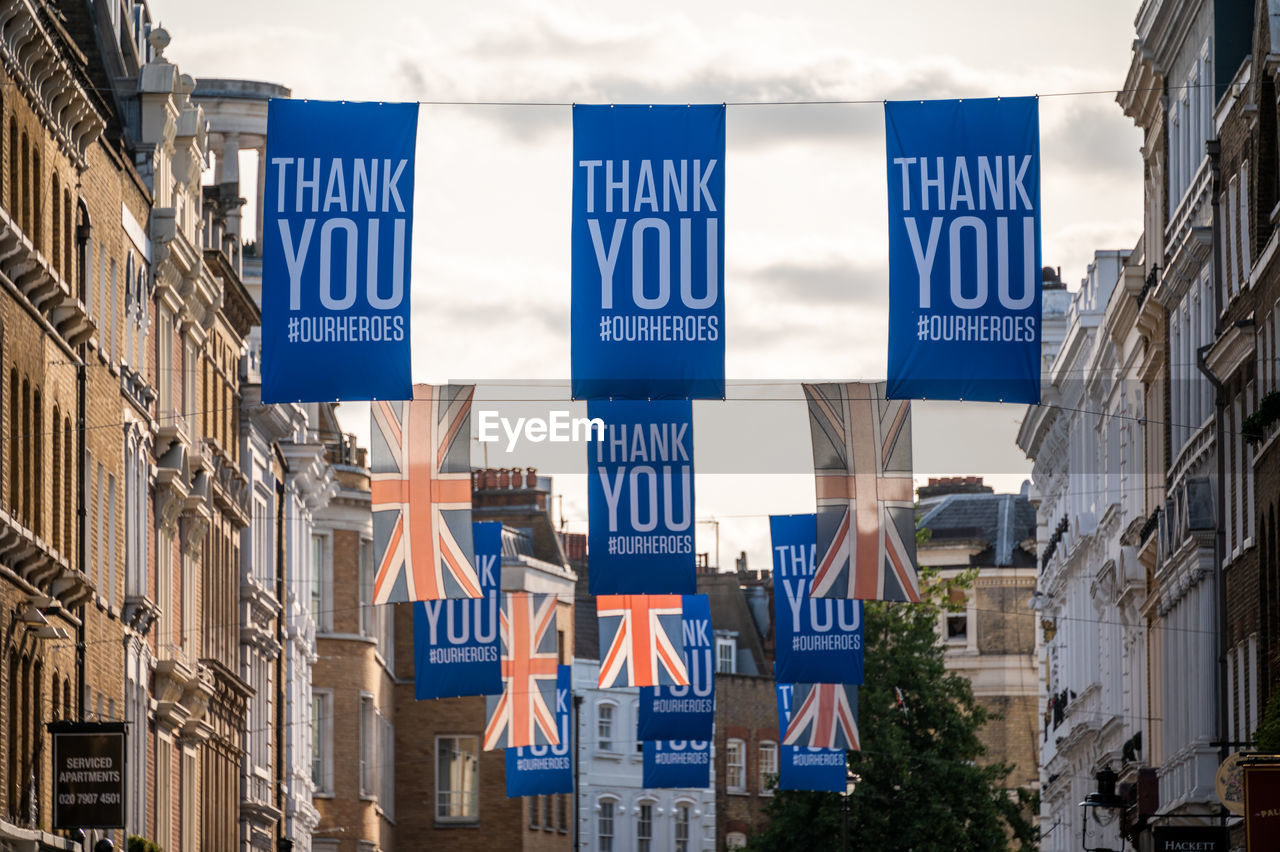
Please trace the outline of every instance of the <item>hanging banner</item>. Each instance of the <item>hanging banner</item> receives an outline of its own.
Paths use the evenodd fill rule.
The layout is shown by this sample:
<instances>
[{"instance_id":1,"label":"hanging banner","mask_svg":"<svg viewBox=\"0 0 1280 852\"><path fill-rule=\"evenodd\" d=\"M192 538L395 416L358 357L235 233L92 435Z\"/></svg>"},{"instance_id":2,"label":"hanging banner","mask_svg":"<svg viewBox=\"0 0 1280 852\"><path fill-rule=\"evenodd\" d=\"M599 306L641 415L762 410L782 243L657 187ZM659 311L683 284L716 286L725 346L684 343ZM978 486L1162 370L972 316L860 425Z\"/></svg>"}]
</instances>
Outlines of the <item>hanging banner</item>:
<instances>
[{"instance_id":1,"label":"hanging banner","mask_svg":"<svg viewBox=\"0 0 1280 852\"><path fill-rule=\"evenodd\" d=\"M647 741L643 743L643 757L642 786L647 789L674 788L710 788L711 753L709 741L679 741Z\"/></svg>"},{"instance_id":2,"label":"hanging banner","mask_svg":"<svg viewBox=\"0 0 1280 852\"><path fill-rule=\"evenodd\" d=\"M506 793L509 798L545 794L572 793L574 788L571 739L572 722L571 701L571 666L561 665L557 669L556 688L556 721L559 734L559 744L511 748L505 750L506 776Z\"/></svg>"},{"instance_id":3,"label":"hanging banner","mask_svg":"<svg viewBox=\"0 0 1280 852\"><path fill-rule=\"evenodd\" d=\"M862 684L864 675L862 601L810 598L809 590L815 570L816 532L816 514L770 516L770 526L773 552L774 616L776 639L776 679L785 682L834 682Z\"/></svg>"},{"instance_id":4,"label":"hanging banner","mask_svg":"<svg viewBox=\"0 0 1280 852\"><path fill-rule=\"evenodd\" d=\"M842 749L829 749L800 746L781 745L780 749L778 789L844 793L846 789L846 752ZM776 687L780 730L786 730L789 725L794 687L790 684L778 683Z\"/></svg>"},{"instance_id":5,"label":"hanging banner","mask_svg":"<svg viewBox=\"0 0 1280 852\"><path fill-rule=\"evenodd\" d=\"M417 104L351 103L274 99L269 100L262 237L262 402L271 403L410 398L411 394L410 321L410 280Z\"/></svg>"},{"instance_id":6,"label":"hanging banner","mask_svg":"<svg viewBox=\"0 0 1280 852\"><path fill-rule=\"evenodd\" d=\"M794 684L793 689L793 703L789 721L783 736L784 745L803 746L831 749L849 749L856 750L860 748L857 724L858 686L848 684Z\"/></svg>"},{"instance_id":7,"label":"hanging banner","mask_svg":"<svg viewBox=\"0 0 1280 852\"><path fill-rule=\"evenodd\" d=\"M890 398L966 399L1035 404L1040 401L1041 240L1040 155L1037 98L1018 98L885 102L888 177L890 302L889 307L888 392Z\"/></svg>"},{"instance_id":8,"label":"hanging banner","mask_svg":"<svg viewBox=\"0 0 1280 852\"><path fill-rule=\"evenodd\" d=\"M475 563L481 590L481 598L425 601L414 604L414 657L415 695L418 700L463 696L501 694L502 686L498 625L502 523L497 521L472 523Z\"/></svg>"},{"instance_id":9,"label":"hanging banner","mask_svg":"<svg viewBox=\"0 0 1280 852\"><path fill-rule=\"evenodd\" d=\"M502 694L486 696L486 722L483 743L484 750L559 744L560 740L554 711L558 679L557 614L555 594L503 593L500 634L502 645L501 659L503 686Z\"/></svg>"},{"instance_id":10,"label":"hanging banner","mask_svg":"<svg viewBox=\"0 0 1280 852\"><path fill-rule=\"evenodd\" d=\"M637 740L644 741L687 739L709 740L713 737L715 672L714 647L709 601L707 595L686 595L682 597L683 607L682 624L685 660L689 682L686 686L641 687L638 713Z\"/></svg>"},{"instance_id":11,"label":"hanging banner","mask_svg":"<svg viewBox=\"0 0 1280 852\"><path fill-rule=\"evenodd\" d=\"M910 410L908 402L884 399L884 383L803 384L809 410L816 485L817 518L816 535L818 557L811 589L811 596L919 602L916 564Z\"/></svg>"},{"instance_id":12,"label":"hanging banner","mask_svg":"<svg viewBox=\"0 0 1280 852\"><path fill-rule=\"evenodd\" d=\"M470 414L474 385L433 386L422 384L413 386L412 401L375 401L371 406L370 464L374 554L376 567L373 601L377 604L450 598L480 598L481 590L473 559L471 507L471 478L469 454Z\"/></svg>"},{"instance_id":13,"label":"hanging banner","mask_svg":"<svg viewBox=\"0 0 1280 852\"><path fill-rule=\"evenodd\" d=\"M588 419L601 424L589 430L593 439L588 442L589 588L592 595L633 594L693 594L696 590L692 407L690 401L592 401L588 403Z\"/></svg>"},{"instance_id":14,"label":"hanging banner","mask_svg":"<svg viewBox=\"0 0 1280 852\"><path fill-rule=\"evenodd\" d=\"M599 688L673 685L688 685L689 681L684 658L682 619L682 597L678 595L614 595L596 597L600 648L602 653L598 684Z\"/></svg>"},{"instance_id":15,"label":"hanging banner","mask_svg":"<svg viewBox=\"0 0 1280 852\"><path fill-rule=\"evenodd\" d=\"M126 799L127 791L125 781L126 725L122 723L82 723L61 721L46 724L53 741L52 827L56 830L93 829L120 829L125 827Z\"/></svg>"},{"instance_id":16,"label":"hanging banner","mask_svg":"<svg viewBox=\"0 0 1280 852\"><path fill-rule=\"evenodd\" d=\"M571 322L572 395L576 399L724 398L724 271L725 106L575 105L573 111L572 309Z\"/></svg>"}]
</instances>

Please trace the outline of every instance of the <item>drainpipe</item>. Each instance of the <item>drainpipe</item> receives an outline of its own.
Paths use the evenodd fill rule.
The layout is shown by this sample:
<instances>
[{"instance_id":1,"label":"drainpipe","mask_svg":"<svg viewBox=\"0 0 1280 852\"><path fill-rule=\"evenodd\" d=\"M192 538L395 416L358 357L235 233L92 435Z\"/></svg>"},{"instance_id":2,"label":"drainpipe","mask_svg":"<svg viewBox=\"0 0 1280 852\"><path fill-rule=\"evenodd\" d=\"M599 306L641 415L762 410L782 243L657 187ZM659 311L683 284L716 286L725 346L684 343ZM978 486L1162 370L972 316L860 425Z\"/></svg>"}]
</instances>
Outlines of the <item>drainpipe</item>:
<instances>
[{"instance_id":1,"label":"drainpipe","mask_svg":"<svg viewBox=\"0 0 1280 852\"><path fill-rule=\"evenodd\" d=\"M86 425L87 343L82 343L78 348L79 362L76 366L77 426L77 453L78 459L77 492L77 557L80 570L87 574L88 561L87 546L87 508L85 495L87 486L86 470L87 466ZM76 659L77 697L80 722L85 722L85 708L87 704L86 653L86 626L88 601L88 597L79 605L79 618L76 630Z\"/></svg>"},{"instance_id":2,"label":"drainpipe","mask_svg":"<svg viewBox=\"0 0 1280 852\"><path fill-rule=\"evenodd\" d=\"M281 607L277 617L277 636L280 646L276 661L275 693L276 725L276 796L278 809L281 815L277 825L277 848L281 847L289 841L284 831L287 820L285 796L286 775L284 738L286 729L283 698L287 691L284 681L284 659L287 652L288 640L286 634L287 595L285 551L284 544L285 486L283 478L277 482L276 543L275 553L276 571L276 594Z\"/></svg>"},{"instance_id":3,"label":"drainpipe","mask_svg":"<svg viewBox=\"0 0 1280 852\"><path fill-rule=\"evenodd\" d=\"M1218 666L1217 691L1217 734L1220 762L1226 759L1229 753L1227 729L1228 672L1227 663L1227 608L1224 564L1225 556L1225 518L1226 502L1223 487L1225 480L1225 457L1223 448L1226 395L1224 385L1207 366L1206 357L1213 344L1209 343L1197 348L1197 367L1214 388L1214 415L1216 472L1215 495L1217 523L1214 538L1214 573L1217 610L1216 634ZM1212 208L1211 246L1215 341L1220 338L1222 331L1221 315L1225 307L1221 269L1220 140L1212 139L1205 144L1211 171L1210 196ZM1222 819L1225 826L1226 813L1224 809Z\"/></svg>"},{"instance_id":4,"label":"drainpipe","mask_svg":"<svg viewBox=\"0 0 1280 852\"><path fill-rule=\"evenodd\" d=\"M573 788L574 792L573 801L573 848L576 852L580 846L580 802L582 793L580 785L580 718L583 699L582 695L572 695L573 729L573 763L574 781Z\"/></svg>"}]
</instances>

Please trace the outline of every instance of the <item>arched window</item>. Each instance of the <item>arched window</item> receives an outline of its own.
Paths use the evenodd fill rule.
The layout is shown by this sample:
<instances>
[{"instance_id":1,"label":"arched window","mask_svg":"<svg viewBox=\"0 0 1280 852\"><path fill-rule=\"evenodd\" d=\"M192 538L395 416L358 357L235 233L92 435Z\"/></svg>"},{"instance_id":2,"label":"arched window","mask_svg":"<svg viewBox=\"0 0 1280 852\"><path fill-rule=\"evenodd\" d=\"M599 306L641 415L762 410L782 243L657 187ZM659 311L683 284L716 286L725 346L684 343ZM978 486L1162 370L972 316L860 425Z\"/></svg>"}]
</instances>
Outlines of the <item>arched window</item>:
<instances>
[{"instance_id":1,"label":"arched window","mask_svg":"<svg viewBox=\"0 0 1280 852\"><path fill-rule=\"evenodd\" d=\"M75 271L73 247L74 243L74 238L71 197L69 190L64 189L63 200L63 274L73 291L73 295L79 295L75 283Z\"/></svg>"},{"instance_id":2,"label":"arched window","mask_svg":"<svg viewBox=\"0 0 1280 852\"><path fill-rule=\"evenodd\" d=\"M654 852L654 817L655 803L651 800L643 800L638 804L637 811L636 834L636 846L637 852Z\"/></svg>"},{"instance_id":3,"label":"arched window","mask_svg":"<svg viewBox=\"0 0 1280 852\"><path fill-rule=\"evenodd\" d=\"M64 417L64 449L63 484L64 491L63 536L64 546L69 553L74 549L73 530L73 518L75 510L75 459L74 450L75 438L70 417Z\"/></svg>"},{"instance_id":4,"label":"arched window","mask_svg":"<svg viewBox=\"0 0 1280 852\"><path fill-rule=\"evenodd\" d=\"M32 531L38 535L47 537L48 533L44 526L44 478L43 474L45 461L44 452L44 435L43 400L41 391L37 388L33 392L33 416L32 432L34 440L33 462L30 468L31 474L28 478L34 482L34 495L32 505Z\"/></svg>"},{"instance_id":5,"label":"arched window","mask_svg":"<svg viewBox=\"0 0 1280 852\"><path fill-rule=\"evenodd\" d=\"M617 800L606 798L599 801L597 808L597 849L601 852L614 852L615 828L615 818L617 811Z\"/></svg>"},{"instance_id":6,"label":"arched window","mask_svg":"<svg viewBox=\"0 0 1280 852\"><path fill-rule=\"evenodd\" d=\"M73 278L76 283L76 296L86 304L86 310L92 315L95 309L92 292L89 282L92 272L91 238L92 226L88 211L83 199L77 201L77 228L75 234L77 264Z\"/></svg>"},{"instance_id":7,"label":"arched window","mask_svg":"<svg viewBox=\"0 0 1280 852\"><path fill-rule=\"evenodd\" d=\"M58 175L55 170L51 177L51 198L52 202L51 213L51 220L52 224L51 233L52 238L50 256L54 269L65 277L62 261L61 241L62 237L61 196L61 187Z\"/></svg>"},{"instance_id":8,"label":"arched window","mask_svg":"<svg viewBox=\"0 0 1280 852\"><path fill-rule=\"evenodd\" d=\"M22 159L20 180L22 200L20 222L22 229L29 234L31 225L31 184L30 180L31 168L31 149L28 134L23 130L20 150Z\"/></svg>"},{"instance_id":9,"label":"arched window","mask_svg":"<svg viewBox=\"0 0 1280 852\"><path fill-rule=\"evenodd\" d=\"M9 404L9 423L8 438L10 453L9 476L9 511L15 516L20 516L20 494L19 487L21 479L19 444L22 435L19 416L20 402L20 388L17 367L11 369Z\"/></svg>"},{"instance_id":10,"label":"arched window","mask_svg":"<svg viewBox=\"0 0 1280 852\"><path fill-rule=\"evenodd\" d=\"M65 544L61 541L62 523L62 497L61 488L63 480L61 467L62 463L61 421L59 408L55 403L53 407L52 452L52 510L51 514L52 522L50 541L54 549L60 551L65 556Z\"/></svg>"},{"instance_id":11,"label":"arched window","mask_svg":"<svg viewBox=\"0 0 1280 852\"><path fill-rule=\"evenodd\" d=\"M691 818L693 807L692 803L685 801L677 801L673 809L674 819L674 852L689 852L689 844L691 832Z\"/></svg>"},{"instance_id":12,"label":"arched window","mask_svg":"<svg viewBox=\"0 0 1280 852\"><path fill-rule=\"evenodd\" d=\"M20 669L19 660L16 654L11 653L9 660L8 685L8 726L7 736L10 746L7 750L8 801L16 803L20 798L18 782L20 775L19 757L20 729Z\"/></svg>"},{"instance_id":13,"label":"arched window","mask_svg":"<svg viewBox=\"0 0 1280 852\"><path fill-rule=\"evenodd\" d=\"M16 118L11 116L9 128L9 144L8 148L9 170L9 214L16 221L20 221L21 199L20 162L21 156Z\"/></svg>"},{"instance_id":14,"label":"arched window","mask_svg":"<svg viewBox=\"0 0 1280 852\"><path fill-rule=\"evenodd\" d=\"M31 433L31 397L29 380L24 377L22 385L21 428L16 434L21 436L22 446L22 463L21 467L22 495L21 503L22 517L29 522L32 511L31 491L32 469L31 450L32 446Z\"/></svg>"},{"instance_id":15,"label":"arched window","mask_svg":"<svg viewBox=\"0 0 1280 852\"><path fill-rule=\"evenodd\" d=\"M31 156L32 200L32 242L38 251L44 250L43 235L43 225L42 158L37 146L33 143Z\"/></svg>"}]
</instances>

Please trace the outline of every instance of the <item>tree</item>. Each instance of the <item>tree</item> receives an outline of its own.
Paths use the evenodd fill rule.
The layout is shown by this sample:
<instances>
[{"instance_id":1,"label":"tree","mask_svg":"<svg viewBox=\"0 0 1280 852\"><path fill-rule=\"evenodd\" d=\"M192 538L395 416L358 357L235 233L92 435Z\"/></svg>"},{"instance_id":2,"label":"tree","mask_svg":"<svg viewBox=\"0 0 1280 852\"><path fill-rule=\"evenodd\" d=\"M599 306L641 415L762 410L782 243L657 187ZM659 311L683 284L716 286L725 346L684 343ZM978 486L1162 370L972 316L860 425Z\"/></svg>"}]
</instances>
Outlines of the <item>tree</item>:
<instances>
[{"instance_id":1,"label":"tree","mask_svg":"<svg viewBox=\"0 0 1280 852\"><path fill-rule=\"evenodd\" d=\"M925 568L921 573L923 604L866 603L865 610L865 683L859 690L859 730L863 751L849 753L849 768L858 780L849 804L849 849L882 852L962 852L1035 847L1035 830L1028 818L1035 805L1033 792L1019 789L1011 796L1004 785L1012 767L1001 764L982 767L976 763L985 750L977 734L990 715L975 702L968 680L946 670L935 627L940 612L951 605L950 589L972 583L972 573L947 582ZM766 809L771 821L769 829L751 839L748 850L840 850L842 795L827 793L778 791ZM899 704L895 687L902 690L903 702Z\"/></svg>"}]
</instances>

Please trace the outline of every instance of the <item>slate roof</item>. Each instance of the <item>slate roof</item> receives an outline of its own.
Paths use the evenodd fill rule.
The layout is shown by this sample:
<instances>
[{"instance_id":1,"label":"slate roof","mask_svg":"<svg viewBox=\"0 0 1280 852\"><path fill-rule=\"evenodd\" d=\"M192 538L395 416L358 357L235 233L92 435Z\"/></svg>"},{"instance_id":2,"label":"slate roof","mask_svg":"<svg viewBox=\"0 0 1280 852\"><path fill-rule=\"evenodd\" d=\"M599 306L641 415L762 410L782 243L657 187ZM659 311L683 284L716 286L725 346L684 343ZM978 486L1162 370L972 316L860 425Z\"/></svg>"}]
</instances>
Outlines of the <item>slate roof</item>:
<instances>
[{"instance_id":1,"label":"slate roof","mask_svg":"<svg viewBox=\"0 0 1280 852\"><path fill-rule=\"evenodd\" d=\"M1036 538L1036 512L1026 497L1019 494L953 494L946 496L926 511L917 524L920 528L928 528L934 541L965 538L980 539L988 543L988 550L973 559L975 564L1005 567L1034 563L1034 554L1021 549L1020 543Z\"/></svg>"}]
</instances>

